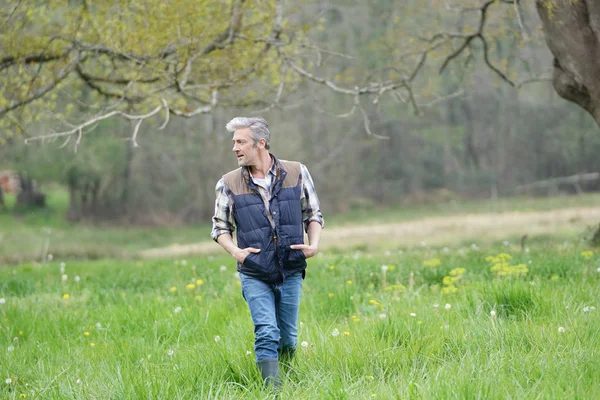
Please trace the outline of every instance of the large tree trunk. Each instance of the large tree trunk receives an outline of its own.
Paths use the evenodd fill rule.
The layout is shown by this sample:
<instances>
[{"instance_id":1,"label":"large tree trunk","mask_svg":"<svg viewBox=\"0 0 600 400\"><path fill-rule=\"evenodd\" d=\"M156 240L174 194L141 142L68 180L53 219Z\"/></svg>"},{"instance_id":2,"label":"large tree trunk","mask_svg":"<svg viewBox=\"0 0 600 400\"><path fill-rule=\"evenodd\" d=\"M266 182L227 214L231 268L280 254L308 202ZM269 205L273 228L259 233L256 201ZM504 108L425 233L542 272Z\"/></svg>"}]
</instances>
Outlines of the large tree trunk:
<instances>
[{"instance_id":1,"label":"large tree trunk","mask_svg":"<svg viewBox=\"0 0 600 400\"><path fill-rule=\"evenodd\" d=\"M600 0L536 0L537 9L542 21L547 44L554 57L554 67L553 80L554 88L560 96L577 104L589 112L600 127ZM592 242L596 246L600 245L600 224L593 237Z\"/></svg>"},{"instance_id":2,"label":"large tree trunk","mask_svg":"<svg viewBox=\"0 0 600 400\"><path fill-rule=\"evenodd\" d=\"M555 89L560 96L579 105L589 112L600 126L600 0L536 0L537 9L542 21L547 44L554 57L554 71L553 82Z\"/></svg>"}]
</instances>

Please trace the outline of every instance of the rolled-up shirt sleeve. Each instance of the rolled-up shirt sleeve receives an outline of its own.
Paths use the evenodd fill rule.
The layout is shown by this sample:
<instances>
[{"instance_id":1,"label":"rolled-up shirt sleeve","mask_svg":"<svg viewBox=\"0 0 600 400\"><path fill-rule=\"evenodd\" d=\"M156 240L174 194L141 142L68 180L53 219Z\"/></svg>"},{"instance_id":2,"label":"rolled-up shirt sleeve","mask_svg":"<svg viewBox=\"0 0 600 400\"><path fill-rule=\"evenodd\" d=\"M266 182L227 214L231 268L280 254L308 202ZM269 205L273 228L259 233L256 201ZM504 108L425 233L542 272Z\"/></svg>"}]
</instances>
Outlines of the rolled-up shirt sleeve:
<instances>
[{"instance_id":1,"label":"rolled-up shirt sleeve","mask_svg":"<svg viewBox=\"0 0 600 400\"><path fill-rule=\"evenodd\" d=\"M323 228L324 226L324 220L320 208L320 204L312 178L307 168L302 163L301 166L302 188L301 200L303 220L305 231L307 231L309 223L313 221L319 222Z\"/></svg>"},{"instance_id":2,"label":"rolled-up shirt sleeve","mask_svg":"<svg viewBox=\"0 0 600 400\"><path fill-rule=\"evenodd\" d=\"M232 212L232 205L231 200L228 194L228 190L223 179L220 179L217 184L215 189L216 195L215 208L215 212L212 218L212 226L211 237L216 241L219 236L226 233L233 235L235 228Z\"/></svg>"}]
</instances>

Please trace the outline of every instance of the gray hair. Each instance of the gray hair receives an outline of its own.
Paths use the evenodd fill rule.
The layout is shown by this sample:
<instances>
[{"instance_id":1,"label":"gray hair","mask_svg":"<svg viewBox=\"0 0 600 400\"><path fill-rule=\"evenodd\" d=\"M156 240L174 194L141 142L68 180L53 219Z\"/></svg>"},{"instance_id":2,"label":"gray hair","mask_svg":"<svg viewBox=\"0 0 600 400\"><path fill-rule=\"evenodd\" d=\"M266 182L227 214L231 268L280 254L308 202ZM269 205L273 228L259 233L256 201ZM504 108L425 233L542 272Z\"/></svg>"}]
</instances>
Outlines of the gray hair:
<instances>
[{"instance_id":1,"label":"gray hair","mask_svg":"<svg viewBox=\"0 0 600 400\"><path fill-rule=\"evenodd\" d=\"M269 128L267 122L264 118L260 117L254 117L250 118L246 117L237 117L232 119L228 124L227 122L226 128L229 132L233 132L237 129L244 128L249 128L251 131L251 135L254 140L255 144L262 139L265 139L266 143L265 148L268 149L270 148L270 133Z\"/></svg>"}]
</instances>

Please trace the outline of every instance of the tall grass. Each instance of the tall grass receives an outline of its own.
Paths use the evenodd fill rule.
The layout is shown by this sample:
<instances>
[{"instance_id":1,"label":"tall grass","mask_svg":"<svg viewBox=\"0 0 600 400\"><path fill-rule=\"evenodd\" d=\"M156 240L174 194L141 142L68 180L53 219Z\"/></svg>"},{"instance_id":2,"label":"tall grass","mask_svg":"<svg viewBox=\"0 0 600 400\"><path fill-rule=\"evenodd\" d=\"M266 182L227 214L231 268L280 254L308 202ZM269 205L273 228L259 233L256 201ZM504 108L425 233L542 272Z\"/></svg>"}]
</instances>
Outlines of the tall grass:
<instances>
[{"instance_id":1,"label":"tall grass","mask_svg":"<svg viewBox=\"0 0 600 400\"><path fill-rule=\"evenodd\" d=\"M462 249L445 252L425 247L401 253L337 255L324 255L311 260L304 285L297 356L285 371L282 398L307 399L331 399L402 398L411 399L600 398L599 318L600 256L580 246L534 247L526 254L516 248ZM197 258L185 260L137 261L68 261L61 268L61 261L8 267L0 270L0 356L0 398L145 398L186 399L192 398L251 399L266 397L254 364L252 323L229 258ZM485 256L502 252L513 254L513 263L525 263L529 268L525 276L495 277ZM456 268L466 269L454 294L442 294L443 278Z\"/></svg>"}]
</instances>

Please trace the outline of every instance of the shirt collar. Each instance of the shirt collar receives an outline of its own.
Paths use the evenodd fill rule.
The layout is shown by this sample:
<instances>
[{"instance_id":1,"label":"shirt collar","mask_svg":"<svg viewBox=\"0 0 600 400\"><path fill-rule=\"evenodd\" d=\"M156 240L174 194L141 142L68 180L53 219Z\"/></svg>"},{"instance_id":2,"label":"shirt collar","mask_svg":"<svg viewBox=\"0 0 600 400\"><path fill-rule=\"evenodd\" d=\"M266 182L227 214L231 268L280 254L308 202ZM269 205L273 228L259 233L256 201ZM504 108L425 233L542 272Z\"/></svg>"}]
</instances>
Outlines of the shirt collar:
<instances>
[{"instance_id":1,"label":"shirt collar","mask_svg":"<svg viewBox=\"0 0 600 400\"><path fill-rule=\"evenodd\" d=\"M278 167L277 164L277 159L271 154L270 153L271 161L271 166L268 172L270 174L275 178L277 177L277 171ZM245 178L247 182L252 180L254 178L250 172L250 168L248 167L243 167L242 169L242 173Z\"/></svg>"}]
</instances>

